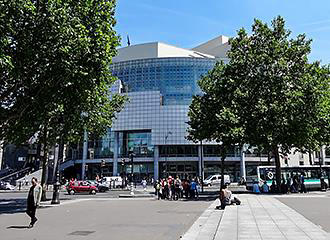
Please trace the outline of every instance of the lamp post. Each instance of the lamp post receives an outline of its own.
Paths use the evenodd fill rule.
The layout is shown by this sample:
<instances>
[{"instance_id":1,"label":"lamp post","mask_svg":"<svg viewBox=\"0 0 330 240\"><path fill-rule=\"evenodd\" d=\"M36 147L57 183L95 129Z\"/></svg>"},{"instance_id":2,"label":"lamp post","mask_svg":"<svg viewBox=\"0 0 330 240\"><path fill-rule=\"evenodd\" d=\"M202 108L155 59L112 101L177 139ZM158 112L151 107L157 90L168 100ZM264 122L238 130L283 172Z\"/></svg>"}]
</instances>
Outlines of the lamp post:
<instances>
[{"instance_id":1,"label":"lamp post","mask_svg":"<svg viewBox=\"0 0 330 240\"><path fill-rule=\"evenodd\" d=\"M53 186L53 195L52 199L51 204L60 204L59 193L60 195L60 185L61 187L60 180L60 175L59 170L60 160L62 159L63 153L63 145L62 140L59 146L59 155L56 166L56 181ZM61 155L61 159L60 157Z\"/></svg>"},{"instance_id":2,"label":"lamp post","mask_svg":"<svg viewBox=\"0 0 330 240\"><path fill-rule=\"evenodd\" d=\"M87 128L88 127L84 126L84 131L83 148L83 154L81 168L81 180L85 180L85 176L86 166L85 168L87 158L88 148L88 135ZM81 115L81 117L87 119L88 117L88 113L84 112L82 112Z\"/></svg>"},{"instance_id":3,"label":"lamp post","mask_svg":"<svg viewBox=\"0 0 330 240\"><path fill-rule=\"evenodd\" d=\"M200 144L201 151L200 153L201 169L201 177L200 175L201 183L201 188L203 194L204 191L204 186L203 188L204 184L203 185L204 177L204 170L203 155L203 146L202 141L201 139Z\"/></svg>"},{"instance_id":4,"label":"lamp post","mask_svg":"<svg viewBox=\"0 0 330 240\"><path fill-rule=\"evenodd\" d=\"M126 184L125 185L126 180L126 176L125 165L125 159L122 159L121 163L122 167L122 189L124 189L124 188Z\"/></svg>"},{"instance_id":5,"label":"lamp post","mask_svg":"<svg viewBox=\"0 0 330 240\"><path fill-rule=\"evenodd\" d=\"M134 166L133 157L134 159L134 154L132 151L129 155L131 163L131 179L132 177L131 182L131 190L130 194L133 195L134 195L134 182L135 182L133 170Z\"/></svg>"},{"instance_id":6,"label":"lamp post","mask_svg":"<svg viewBox=\"0 0 330 240\"><path fill-rule=\"evenodd\" d=\"M165 137L165 146L166 150L165 159L165 165L166 173L166 177L168 177L168 166L167 159L168 151L168 147L166 146L167 140L170 134L171 136L172 132L170 131L168 131Z\"/></svg>"},{"instance_id":7,"label":"lamp post","mask_svg":"<svg viewBox=\"0 0 330 240\"><path fill-rule=\"evenodd\" d=\"M53 186L53 194L51 204L60 204L59 194L61 184L60 183L60 174L59 169L61 161L63 158L63 154L64 144L62 136L62 128L60 131L60 132L59 151L56 166L56 181ZM58 122L61 129L63 123L63 118L61 115L58 121Z\"/></svg>"},{"instance_id":8,"label":"lamp post","mask_svg":"<svg viewBox=\"0 0 330 240\"><path fill-rule=\"evenodd\" d=\"M323 154L323 148L321 145L320 150L319 160L320 172L320 179L321 191L326 191L324 179L322 167L322 162L324 158L322 157L324 157Z\"/></svg>"}]
</instances>

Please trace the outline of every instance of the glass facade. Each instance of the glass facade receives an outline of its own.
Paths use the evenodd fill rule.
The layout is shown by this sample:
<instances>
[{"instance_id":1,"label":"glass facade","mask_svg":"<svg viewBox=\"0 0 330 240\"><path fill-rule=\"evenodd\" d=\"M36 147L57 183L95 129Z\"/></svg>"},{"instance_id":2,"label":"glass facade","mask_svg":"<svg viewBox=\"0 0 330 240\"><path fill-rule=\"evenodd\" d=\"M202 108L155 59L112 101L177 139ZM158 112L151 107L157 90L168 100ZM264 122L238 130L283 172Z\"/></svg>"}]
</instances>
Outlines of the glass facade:
<instances>
[{"instance_id":1,"label":"glass facade","mask_svg":"<svg viewBox=\"0 0 330 240\"><path fill-rule=\"evenodd\" d=\"M170 146L160 146L160 157L197 157L198 155L198 146L194 145L172 145Z\"/></svg>"},{"instance_id":2,"label":"glass facade","mask_svg":"<svg viewBox=\"0 0 330 240\"><path fill-rule=\"evenodd\" d=\"M113 75L122 80L127 88L128 92L160 91L163 98L163 105L189 105L193 95L199 94L201 91L198 86L197 81L201 76L205 74L215 65L215 59L191 58L176 58L161 58L136 60L121 62L112 64L111 68Z\"/></svg>"},{"instance_id":3,"label":"glass facade","mask_svg":"<svg viewBox=\"0 0 330 240\"><path fill-rule=\"evenodd\" d=\"M151 133L150 131L148 132L120 132L119 135L119 156L122 157L127 157L131 151L132 152L134 153L136 157L141 157L145 156L152 157L154 152L153 146L151 143Z\"/></svg>"},{"instance_id":4,"label":"glass facade","mask_svg":"<svg viewBox=\"0 0 330 240\"><path fill-rule=\"evenodd\" d=\"M118 77L117 85L112 87L112 90L126 94L129 100L122 111L118 114L107 134L102 139L90 141L88 159L91 155L96 159L109 159L114 175L121 175L130 174L133 168L134 178L138 179L156 177L177 176L184 178L199 176L199 161L200 157L199 144L194 143L187 140L187 126L189 105L193 96L201 93L197 81L214 66L216 60L209 58L172 57L168 58L139 59L113 63L110 68L114 76ZM204 159L208 173L218 172L220 151L218 146L211 142L203 146ZM240 148L234 147L227 153L228 157L240 159ZM134 166L132 166L128 159L130 151L134 153ZM82 144L80 144L76 155L82 157ZM217 161L214 165L207 165L208 160ZM235 179L237 175L232 171L231 176ZM99 168L99 162L95 167ZM96 168L95 172L100 172Z\"/></svg>"}]
</instances>

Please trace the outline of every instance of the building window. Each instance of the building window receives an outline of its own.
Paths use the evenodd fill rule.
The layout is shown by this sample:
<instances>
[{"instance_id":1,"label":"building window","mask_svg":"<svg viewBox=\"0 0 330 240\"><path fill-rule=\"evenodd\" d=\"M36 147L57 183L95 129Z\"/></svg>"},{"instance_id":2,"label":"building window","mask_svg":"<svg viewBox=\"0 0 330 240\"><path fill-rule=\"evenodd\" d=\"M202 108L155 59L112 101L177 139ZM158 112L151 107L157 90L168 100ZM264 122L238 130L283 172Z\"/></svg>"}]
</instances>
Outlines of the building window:
<instances>
[{"instance_id":1,"label":"building window","mask_svg":"<svg viewBox=\"0 0 330 240\"><path fill-rule=\"evenodd\" d=\"M120 134L119 141L119 146L120 150L119 153L120 157L124 157L128 156L130 152L134 153L136 157L152 157L154 152L154 148L151 144L151 131L132 131L128 132L123 132Z\"/></svg>"}]
</instances>

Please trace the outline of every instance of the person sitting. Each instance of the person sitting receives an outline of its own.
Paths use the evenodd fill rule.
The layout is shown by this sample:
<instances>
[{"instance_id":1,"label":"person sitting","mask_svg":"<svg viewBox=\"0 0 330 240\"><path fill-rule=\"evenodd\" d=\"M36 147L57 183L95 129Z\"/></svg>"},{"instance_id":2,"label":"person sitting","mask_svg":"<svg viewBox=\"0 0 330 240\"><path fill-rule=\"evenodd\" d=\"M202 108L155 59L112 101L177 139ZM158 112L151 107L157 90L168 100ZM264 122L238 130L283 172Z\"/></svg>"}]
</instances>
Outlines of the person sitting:
<instances>
[{"instance_id":1,"label":"person sitting","mask_svg":"<svg viewBox=\"0 0 330 240\"><path fill-rule=\"evenodd\" d=\"M220 196L219 194L220 205L215 208L218 209L224 210L227 205L235 204L240 206L241 202L237 197L233 197L231 191L227 189L227 184L222 186L221 185Z\"/></svg>"}]
</instances>

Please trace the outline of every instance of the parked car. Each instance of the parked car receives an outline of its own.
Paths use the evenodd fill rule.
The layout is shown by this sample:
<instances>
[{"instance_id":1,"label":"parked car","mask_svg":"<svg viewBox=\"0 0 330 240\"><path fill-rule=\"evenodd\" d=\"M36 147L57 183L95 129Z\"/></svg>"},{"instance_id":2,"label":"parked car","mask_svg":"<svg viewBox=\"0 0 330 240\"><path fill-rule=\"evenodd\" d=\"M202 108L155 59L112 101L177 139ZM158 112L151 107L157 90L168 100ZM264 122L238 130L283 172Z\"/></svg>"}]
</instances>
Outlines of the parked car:
<instances>
[{"instance_id":1,"label":"parked car","mask_svg":"<svg viewBox=\"0 0 330 240\"><path fill-rule=\"evenodd\" d=\"M204 178L203 184L207 186L210 186L216 184L220 184L221 182L221 175L217 174L216 175L212 175L208 176L205 180ZM231 180L230 182L230 176L228 175L224 175L224 183L226 184L230 184Z\"/></svg>"},{"instance_id":2,"label":"parked car","mask_svg":"<svg viewBox=\"0 0 330 240\"><path fill-rule=\"evenodd\" d=\"M95 180L88 180L88 182L92 184L92 185L97 187L99 193L100 192L105 192L109 190L109 188L105 183L99 182Z\"/></svg>"},{"instance_id":3,"label":"parked car","mask_svg":"<svg viewBox=\"0 0 330 240\"><path fill-rule=\"evenodd\" d=\"M16 188L8 182L1 181L0 184L0 190L13 190Z\"/></svg>"},{"instance_id":4,"label":"parked car","mask_svg":"<svg viewBox=\"0 0 330 240\"><path fill-rule=\"evenodd\" d=\"M90 182L86 181L76 181L74 182L70 182L67 188L68 193L71 195L75 194L76 193L83 193L96 194L97 190L98 191L97 187L91 184Z\"/></svg>"},{"instance_id":5,"label":"parked car","mask_svg":"<svg viewBox=\"0 0 330 240\"><path fill-rule=\"evenodd\" d=\"M122 177L118 176L113 176L111 177L103 177L101 181L101 183L110 188L119 188L122 186L122 181L123 181ZM110 186L111 183L111 187Z\"/></svg>"}]
</instances>

